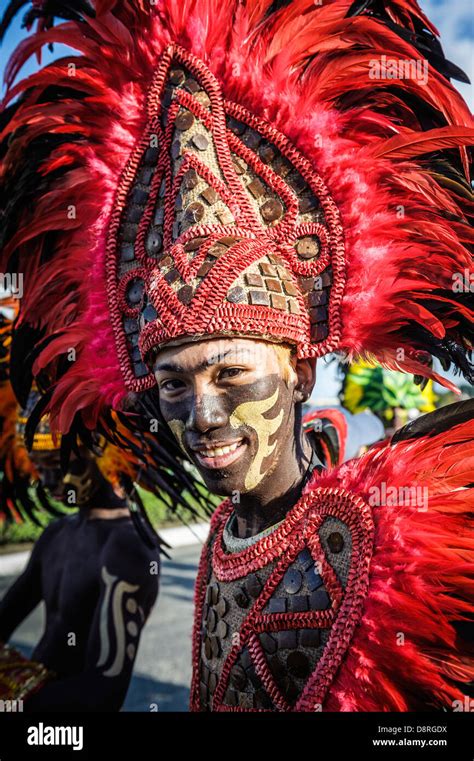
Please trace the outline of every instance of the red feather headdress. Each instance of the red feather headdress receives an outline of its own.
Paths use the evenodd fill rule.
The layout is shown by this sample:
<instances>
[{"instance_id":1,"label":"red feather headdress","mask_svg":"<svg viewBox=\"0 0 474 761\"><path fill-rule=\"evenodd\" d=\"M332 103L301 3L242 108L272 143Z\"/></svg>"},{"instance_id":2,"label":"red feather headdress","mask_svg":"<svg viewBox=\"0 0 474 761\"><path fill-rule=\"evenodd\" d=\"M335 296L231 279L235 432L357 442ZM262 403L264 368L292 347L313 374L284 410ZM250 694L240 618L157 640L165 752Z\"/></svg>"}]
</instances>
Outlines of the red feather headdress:
<instances>
[{"instance_id":1,"label":"red feather headdress","mask_svg":"<svg viewBox=\"0 0 474 761\"><path fill-rule=\"evenodd\" d=\"M35 2L26 23L39 19L37 31L20 43L6 70L7 93L2 123L3 157L1 180L7 202L3 228L3 262L24 273L27 285L19 325L34 327L33 374L48 374L49 409L60 431L69 430L79 414L88 428L95 428L105 409L120 409L129 395L154 386L147 363L151 351L166 342L209 335L253 335L296 344L300 356L320 356L331 351L376 360L387 367L439 379L430 366L432 356L472 377L473 299L467 278L472 269L468 217L472 209L467 148L474 134L470 112L448 77L463 75L444 58L435 31L413 0L390 0L375 4L335 0L316 7L312 0L273 3L268 0L159 0L155 5L136 0L83 2L77 3ZM62 43L76 50L15 85L22 64L46 44Z\"/></svg>"}]
</instances>

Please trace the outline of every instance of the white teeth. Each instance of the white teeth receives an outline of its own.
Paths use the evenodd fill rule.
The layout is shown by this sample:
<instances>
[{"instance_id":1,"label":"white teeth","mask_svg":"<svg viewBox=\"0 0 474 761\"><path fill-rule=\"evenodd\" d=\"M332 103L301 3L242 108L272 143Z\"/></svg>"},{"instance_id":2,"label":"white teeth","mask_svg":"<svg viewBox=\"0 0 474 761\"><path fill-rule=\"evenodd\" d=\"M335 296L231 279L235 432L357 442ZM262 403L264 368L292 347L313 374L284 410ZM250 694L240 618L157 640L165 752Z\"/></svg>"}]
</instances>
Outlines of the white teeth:
<instances>
[{"instance_id":1,"label":"white teeth","mask_svg":"<svg viewBox=\"0 0 474 761\"><path fill-rule=\"evenodd\" d=\"M200 453L206 457L216 457L224 455L229 453L235 451L241 442L237 442L235 443L224 447L212 449L207 449Z\"/></svg>"}]
</instances>

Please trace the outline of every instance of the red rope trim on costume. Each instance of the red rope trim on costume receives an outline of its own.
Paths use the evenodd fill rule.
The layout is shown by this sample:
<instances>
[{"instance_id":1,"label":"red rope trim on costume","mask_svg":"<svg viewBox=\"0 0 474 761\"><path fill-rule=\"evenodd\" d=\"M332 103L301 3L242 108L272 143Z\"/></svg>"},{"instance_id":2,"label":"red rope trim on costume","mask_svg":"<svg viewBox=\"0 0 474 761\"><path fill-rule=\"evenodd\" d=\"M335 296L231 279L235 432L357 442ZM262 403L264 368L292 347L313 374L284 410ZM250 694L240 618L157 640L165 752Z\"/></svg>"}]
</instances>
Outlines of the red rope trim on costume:
<instances>
[{"instance_id":1,"label":"red rope trim on costume","mask_svg":"<svg viewBox=\"0 0 474 761\"><path fill-rule=\"evenodd\" d=\"M338 347L342 331L342 322L340 312L340 308L346 280L344 240L343 227L339 211L326 185L310 163L290 142L287 138L270 125L248 111L242 106L225 99L224 104L226 112L257 130L274 143L281 152L298 170L321 202L330 234L330 240L334 278L331 290L331 295L329 307L329 335L324 341L315 345L309 342L299 348L299 356L312 356L317 357L335 350Z\"/></svg>"},{"instance_id":2,"label":"red rope trim on costume","mask_svg":"<svg viewBox=\"0 0 474 761\"><path fill-rule=\"evenodd\" d=\"M166 151L162 150L157 163L145 209L139 224L135 245L135 252L138 259L145 261L149 267L150 259L147 254L145 246L145 238L148 232L149 226L154 215L157 198L164 177L167 184L167 175L169 171L169 157ZM164 146L169 142L172 132L172 126L168 122L164 134L157 118L153 121L154 129L150 134L156 135L158 146ZM165 224L164 226L164 241L165 239Z\"/></svg>"},{"instance_id":3,"label":"red rope trim on costume","mask_svg":"<svg viewBox=\"0 0 474 761\"><path fill-rule=\"evenodd\" d=\"M142 136L137 142L121 175L117 189L114 206L109 223L109 228L107 233L105 266L106 270L106 289L111 319L120 367L125 383L131 390L141 391L152 386L155 381L152 374L144 378L136 379L134 374L123 328L117 285L117 261L118 233L129 190L134 180L143 154L146 149L153 126L153 114L160 109L160 103L156 93L161 91L165 77L171 61L172 50L170 46L163 55L147 96L147 109L150 121L146 127Z\"/></svg>"},{"instance_id":4,"label":"red rope trim on costume","mask_svg":"<svg viewBox=\"0 0 474 761\"><path fill-rule=\"evenodd\" d=\"M291 707L284 698L273 677L270 671L266 657L262 647L256 635L251 635L249 639L248 646L255 670L274 705L281 711L290 711Z\"/></svg>"},{"instance_id":5,"label":"red rope trim on costume","mask_svg":"<svg viewBox=\"0 0 474 761\"><path fill-rule=\"evenodd\" d=\"M302 334L302 321L293 315L281 314L269 308L265 310L247 305L224 305L225 296L236 275L236 268L244 269L267 253L267 241L246 239L236 242L225 256L218 260L208 274L205 288L200 284L189 306L181 303L174 291L168 284L164 285L164 276L160 270L155 270L154 277L149 283L149 295L159 315L158 320L146 326L142 331L139 344L143 355L152 347L152 340L160 343L176 335L193 335L206 334L219 316L227 313L232 318L231 329L241 333L249 331L249 326L243 322L243 315L251 316L250 308L254 309L260 327L264 319L267 331L271 331L272 327L281 328L283 337L288 335L293 323L298 337ZM229 332L229 322L223 328ZM305 317L309 324L309 317Z\"/></svg>"},{"instance_id":6,"label":"red rope trim on costume","mask_svg":"<svg viewBox=\"0 0 474 761\"><path fill-rule=\"evenodd\" d=\"M184 332L189 324L194 333L204 332L210 319L217 307L224 299L230 286L235 278L235 270L239 262L246 267L261 258L265 253L261 241L243 240L234 244L227 254L215 263L206 280L206 287L201 289L201 284L191 302L188 306L180 302L174 290L167 284L161 271L157 270L154 278L150 284L150 297L164 323L166 318L166 328L170 336Z\"/></svg>"},{"instance_id":7,"label":"red rope trim on costume","mask_svg":"<svg viewBox=\"0 0 474 761\"><path fill-rule=\"evenodd\" d=\"M204 106L194 99L192 95L182 90L177 90L177 97L184 107L188 108L212 135L218 164L229 186L228 191L226 186L206 165L207 176L201 175L209 182L209 176L218 183L221 188L225 188L225 194L231 200L227 203L235 218L234 207L240 216L239 223L244 223L251 229L257 226L262 227L261 223L256 215L249 198L237 176L231 160L229 165L226 158L224 158L224 169L222 165L223 155L230 155L226 132L223 145L221 143L220 130L216 130L216 118ZM225 113L222 117L225 125ZM193 153L194 159L199 160ZM231 177L232 182L228 182Z\"/></svg>"},{"instance_id":8,"label":"red rope trim on costume","mask_svg":"<svg viewBox=\"0 0 474 761\"><path fill-rule=\"evenodd\" d=\"M139 341L140 349L143 356L152 348L165 343L173 338L186 335L196 338L210 334L215 337L228 335L248 336L273 341L290 340L295 343L305 340L304 323L310 319L305 316L303 324L297 315L291 315L285 312L280 315L268 307L256 307L251 305L223 303L208 322L205 327L197 328L194 321L194 315L190 316L187 321L189 328L185 330L180 322L174 334L171 330L167 314L162 314L159 321L151 322L143 328ZM161 298L159 303L163 304Z\"/></svg>"},{"instance_id":9,"label":"red rope trim on costume","mask_svg":"<svg viewBox=\"0 0 474 761\"><path fill-rule=\"evenodd\" d=\"M368 587L368 578L374 531L371 510L362 499L342 489L316 488L304 495L289 513L282 527L240 553L225 554L222 549L222 531L233 507L228 501L221 506L220 521L216 528L212 551L212 566L217 580L226 581L246 577L249 573L265 566L279 555L278 563L240 628L239 641L231 650L224 664L213 700L213 710L219 710L226 691L231 670L241 651L256 631L266 630L257 624L263 621L262 610L280 583L290 563L304 547L308 546L315 560L319 556L324 566L322 572L327 585L331 575L338 584L333 570L327 560L319 542L318 529L327 517L338 517L347 524L351 532L352 543L351 564L345 589L332 604L340 606L332 626L330 635L319 664L307 684L294 709L308 711L315 710L322 703L352 636L354 628L360 619ZM280 621L280 628L299 628L302 620L316 621L316 617L304 619L305 613L275 614L275 621ZM290 517L290 530L285 532L280 531ZM269 620L267 630L276 630ZM286 554L288 547L292 547L291 557ZM333 597L337 592L334 587L331 591Z\"/></svg>"},{"instance_id":10,"label":"red rope trim on costume","mask_svg":"<svg viewBox=\"0 0 474 761\"><path fill-rule=\"evenodd\" d=\"M205 597L207 582L210 566L208 559L209 545L212 540L212 535L218 528L222 520L226 520L225 514L226 500L217 507L211 518L210 525L210 532L207 540L202 550L198 568L194 596L194 617L192 641L192 658L193 670L190 697L190 711L198 711L200 704L199 692L200 670L201 634L202 615Z\"/></svg>"},{"instance_id":11,"label":"red rope trim on costume","mask_svg":"<svg viewBox=\"0 0 474 761\"><path fill-rule=\"evenodd\" d=\"M297 711L312 711L321 706L334 679L337 670L346 652L356 626L360 621L369 586L369 572L374 540L374 526L371 508L361 498L341 489L321 489L320 492L331 497L338 510L338 516L345 521L351 530L352 544L351 563L344 595L338 615L330 633L328 641L315 670L309 679L295 707ZM311 520L305 532L308 536L312 531ZM311 538L309 544L311 551Z\"/></svg>"},{"instance_id":12,"label":"red rope trim on costume","mask_svg":"<svg viewBox=\"0 0 474 761\"><path fill-rule=\"evenodd\" d=\"M250 211L249 200L245 195L242 185L238 179L233 166L229 148L226 137L226 126L224 101L218 80L201 60L181 47L176 47L175 52L176 57L190 69L197 77L208 93L211 103L212 125L212 133L218 162L225 179L245 215L245 210ZM206 110L204 119L209 117ZM254 219L253 213L250 219Z\"/></svg>"},{"instance_id":13,"label":"red rope trim on costume","mask_svg":"<svg viewBox=\"0 0 474 761\"><path fill-rule=\"evenodd\" d=\"M106 278L112 325L116 339L120 367L127 386L136 391L154 385L152 374L139 380L135 378L122 323L123 289L117 288L117 235L130 188L134 180L151 134L163 141L163 148L171 142L176 114L181 107L189 108L211 132L217 159L226 183L221 183L207 167L201 167L197 170L226 201L230 209L252 230L266 231L262 241L262 256L266 247L279 248L295 273L320 272L331 260L334 275L328 314L329 336L321 343L312 345L308 324L301 330L292 329L282 332L283 320L291 325L286 315L264 315L265 335L274 333L297 343L299 356L320 356L338 345L341 329L339 307L344 287L344 254L342 228L338 210L322 180L302 154L275 128L239 105L224 100L218 80L201 60L182 48L169 45L163 54L147 96L147 111L149 122L137 143L122 174L117 191L115 207L111 215L106 247ZM153 334L162 341L182 333L201 334L212 324L216 330L248 333L261 326L259 321L250 326L242 324L245 313L235 314L224 309L217 318L212 312L219 304L216 294L217 271L220 275L229 274L229 269L218 262L199 286L194 301L203 308L200 315L179 301L171 287L151 273L147 277L155 291L155 307L162 307L159 311L161 327L149 327L148 336ZM329 233L320 225L315 227L297 226L298 200L291 187L226 127L226 112L244 122L272 142L300 173L319 200L324 211ZM146 260L145 239L164 172L167 191L164 200L164 250L172 246L172 229L174 194L178 186L178 177L173 184L171 162L167 151L163 150L159 158L146 207L137 231L136 254L138 260L147 261L147 268L156 268L156 260ZM286 209L284 219L273 227L264 228L250 203L247 190L237 176L232 161L231 149L252 168L285 203ZM161 97L171 63L176 58L192 72L210 96L211 113L183 90L176 88L176 99L168 110L169 119L163 135L158 119L162 108ZM317 262L301 262L289 247L297 235L309 230L320 238L322 251ZM178 247L175 251L178 270L185 281L197 265L189 267L182 249ZM235 318L235 325L223 325L224 315ZM231 265L240 263L230 254ZM303 296L298 296L301 310L304 304ZM164 296L158 297L157 290L165 290ZM198 225L193 231L196 236L199 229Z\"/></svg>"},{"instance_id":14,"label":"red rope trim on costume","mask_svg":"<svg viewBox=\"0 0 474 761\"><path fill-rule=\"evenodd\" d=\"M119 283L117 290L117 296L122 314L128 317L136 318L140 315L141 303L136 307L132 307L127 303L126 296L126 290L131 280L138 279L142 279L145 284L146 272L143 267L139 267L139 268L131 270L123 275Z\"/></svg>"},{"instance_id":15,"label":"red rope trim on costume","mask_svg":"<svg viewBox=\"0 0 474 761\"><path fill-rule=\"evenodd\" d=\"M224 523L220 526L213 546L212 565L217 581L233 581L263 567L286 551L290 545L293 531L308 508L308 504L300 499L288 513L282 525L270 534L244 550L232 553L226 553L224 549L223 540ZM229 501L226 507L225 521L227 521L233 510L233 504Z\"/></svg>"},{"instance_id":16,"label":"red rope trim on costume","mask_svg":"<svg viewBox=\"0 0 474 761\"><path fill-rule=\"evenodd\" d=\"M319 256L312 260L301 260L297 255L293 244L280 243L279 245L284 249L284 257L288 262L288 267L292 272L305 277L315 277L321 274L331 263L328 234L326 227L319 223L305 223L296 227L294 233L294 243L302 237L310 235L316 235L319 239L321 246L321 252Z\"/></svg>"},{"instance_id":17,"label":"red rope trim on costume","mask_svg":"<svg viewBox=\"0 0 474 761\"><path fill-rule=\"evenodd\" d=\"M268 579L261 593L248 614L240 631L240 650L242 646L242 638L247 630L249 647L255 632L268 630L275 631L283 629L297 629L313 624L319 628L325 622L326 627L331 625L340 607L344 592L320 545L317 532L325 516L318 514L312 528L312 542L309 546L314 560L320 564L325 586L330 594L331 604L331 609L322 616L320 611L309 613L263 614L263 609L274 594L281 583L289 566L306 545L304 540L298 528L290 545L293 549L289 555L282 555L279 562ZM264 660L259 659L259 666L262 674L273 683L273 679L268 664L264 656ZM222 681L224 685L221 689L224 694L228 684L223 681L224 667L214 696L213 707L217 697L218 690ZM276 691L284 703L283 697L275 684ZM227 679L232 668L233 662L228 671ZM265 627L265 622L269 622L269 626Z\"/></svg>"},{"instance_id":18,"label":"red rope trim on costume","mask_svg":"<svg viewBox=\"0 0 474 761\"><path fill-rule=\"evenodd\" d=\"M267 581L260 595L253 605L240 627L238 642L233 646L226 659L223 665L220 678L216 687L213 700L213 708L222 702L227 689L231 671L242 649L247 645L251 635L254 633L254 623L256 615L261 613L262 608L265 606L280 582L288 566L288 562L286 556L282 555L279 559L270 577ZM298 532L294 533L292 546L298 546L300 539ZM220 529L213 547L219 542L222 534ZM217 578L216 570L213 562L213 568L214 574ZM256 543L260 545L265 541L265 538ZM239 578L245 577L248 574L244 572ZM262 567L268 563L261 563L259 567Z\"/></svg>"},{"instance_id":19,"label":"red rope trim on costume","mask_svg":"<svg viewBox=\"0 0 474 761\"><path fill-rule=\"evenodd\" d=\"M203 546L199 563L194 594L194 617L192 641L192 656L193 670L190 694L190 710L195 711L199 710L200 654L201 648L201 627L207 580L209 570L208 555L208 546L207 543Z\"/></svg>"}]
</instances>

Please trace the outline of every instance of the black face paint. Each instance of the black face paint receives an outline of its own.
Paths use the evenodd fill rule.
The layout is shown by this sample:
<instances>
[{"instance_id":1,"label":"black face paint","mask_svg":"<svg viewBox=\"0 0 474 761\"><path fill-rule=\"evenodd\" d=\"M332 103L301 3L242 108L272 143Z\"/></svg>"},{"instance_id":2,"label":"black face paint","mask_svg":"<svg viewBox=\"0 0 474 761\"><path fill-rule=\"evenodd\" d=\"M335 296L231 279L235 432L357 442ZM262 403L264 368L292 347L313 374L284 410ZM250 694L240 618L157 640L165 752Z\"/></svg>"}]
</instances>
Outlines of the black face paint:
<instances>
[{"instance_id":1,"label":"black face paint","mask_svg":"<svg viewBox=\"0 0 474 761\"><path fill-rule=\"evenodd\" d=\"M272 469L278 458L281 450L279 433L287 438L289 433L282 423L288 418L294 405L291 393L279 374L273 373L250 384L230 386L220 393L203 395L198 401L192 393L174 402L160 398L160 406L162 414L183 449L202 475L209 489L218 494L225 494L234 491L247 492L255 489ZM220 460L224 461L222 467L217 466Z\"/></svg>"},{"instance_id":2,"label":"black face paint","mask_svg":"<svg viewBox=\"0 0 474 761\"><path fill-rule=\"evenodd\" d=\"M30 457L35 467L40 481L42 485L49 493L52 498L61 502L63 495L63 474L60 465L60 459L59 450L45 451L36 451L33 449L30 453Z\"/></svg>"}]
</instances>

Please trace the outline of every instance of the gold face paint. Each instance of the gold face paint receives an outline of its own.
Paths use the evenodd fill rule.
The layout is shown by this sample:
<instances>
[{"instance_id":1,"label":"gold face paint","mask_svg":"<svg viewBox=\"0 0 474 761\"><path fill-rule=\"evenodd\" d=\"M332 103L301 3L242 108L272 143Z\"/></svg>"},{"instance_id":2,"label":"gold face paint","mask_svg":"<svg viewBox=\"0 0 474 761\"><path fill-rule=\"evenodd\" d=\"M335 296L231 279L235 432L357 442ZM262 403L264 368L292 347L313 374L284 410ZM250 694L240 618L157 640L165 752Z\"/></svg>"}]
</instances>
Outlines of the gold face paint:
<instances>
[{"instance_id":1,"label":"gold face paint","mask_svg":"<svg viewBox=\"0 0 474 761\"><path fill-rule=\"evenodd\" d=\"M186 450L184 446L183 439L185 429L185 425L183 421L179 419L174 419L170 421L169 420L168 424L172 432L179 444L182 450L186 453Z\"/></svg>"},{"instance_id":2,"label":"gold face paint","mask_svg":"<svg viewBox=\"0 0 474 761\"><path fill-rule=\"evenodd\" d=\"M229 421L231 426L235 428L245 425L256 431L258 443L258 450L246 475L245 482L245 488L250 491L260 483L266 473L260 471L263 460L273 452L276 446L276 442L270 446L268 443L270 438L280 427L284 413L282 409L274 419L267 419L262 415L275 405L279 393L278 388L271 397L263 400L246 402L239 405L232 414Z\"/></svg>"},{"instance_id":3,"label":"gold face paint","mask_svg":"<svg viewBox=\"0 0 474 761\"><path fill-rule=\"evenodd\" d=\"M75 498L77 506L82 506L90 500L93 493L93 481L87 472L81 475L76 475L68 472L63 479L63 483L65 487L70 486L75 493Z\"/></svg>"}]
</instances>

